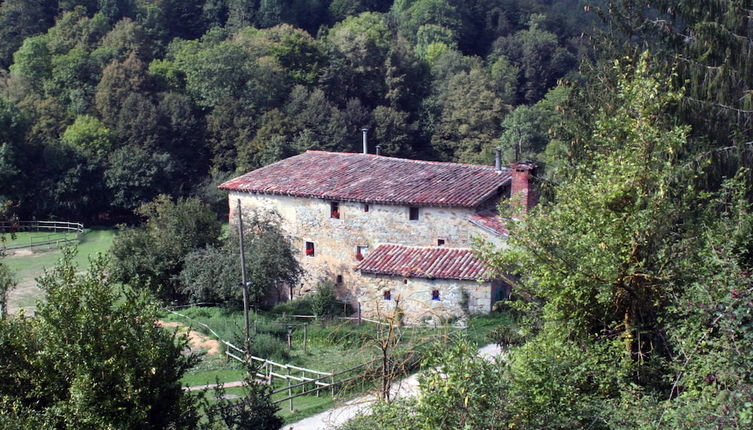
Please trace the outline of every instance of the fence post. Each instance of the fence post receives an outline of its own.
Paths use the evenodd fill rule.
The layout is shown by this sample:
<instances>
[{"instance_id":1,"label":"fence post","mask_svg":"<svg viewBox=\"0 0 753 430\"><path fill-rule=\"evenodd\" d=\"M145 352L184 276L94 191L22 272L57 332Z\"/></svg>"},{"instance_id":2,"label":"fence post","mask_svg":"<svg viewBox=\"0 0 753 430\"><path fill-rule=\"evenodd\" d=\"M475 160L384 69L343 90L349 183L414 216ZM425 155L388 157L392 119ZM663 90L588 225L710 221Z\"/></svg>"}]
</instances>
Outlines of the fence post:
<instances>
[{"instance_id":1,"label":"fence post","mask_svg":"<svg viewBox=\"0 0 753 430\"><path fill-rule=\"evenodd\" d=\"M304 324L304 354L307 354L307 328L308 324L306 321Z\"/></svg>"},{"instance_id":2,"label":"fence post","mask_svg":"<svg viewBox=\"0 0 753 430\"><path fill-rule=\"evenodd\" d=\"M292 413L293 409L293 405L292 390L290 387L291 385L290 372L290 367L286 365L287 375L288 394L289 400L289 409Z\"/></svg>"},{"instance_id":3,"label":"fence post","mask_svg":"<svg viewBox=\"0 0 753 430\"><path fill-rule=\"evenodd\" d=\"M334 374L331 374L330 377L330 381L331 395L333 398L334 400Z\"/></svg>"}]
</instances>

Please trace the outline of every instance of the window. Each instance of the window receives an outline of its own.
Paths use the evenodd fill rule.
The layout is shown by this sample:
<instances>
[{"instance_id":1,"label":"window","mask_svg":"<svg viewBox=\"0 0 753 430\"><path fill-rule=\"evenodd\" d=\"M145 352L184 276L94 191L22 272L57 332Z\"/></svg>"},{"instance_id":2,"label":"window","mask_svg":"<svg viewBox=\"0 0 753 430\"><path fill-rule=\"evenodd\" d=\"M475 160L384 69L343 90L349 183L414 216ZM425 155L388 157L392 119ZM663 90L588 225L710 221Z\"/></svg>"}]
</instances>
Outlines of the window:
<instances>
[{"instance_id":1,"label":"window","mask_svg":"<svg viewBox=\"0 0 753 430\"><path fill-rule=\"evenodd\" d=\"M405 277L403 281L407 286L408 282L408 279L406 278Z\"/></svg>"},{"instance_id":2,"label":"window","mask_svg":"<svg viewBox=\"0 0 753 430\"><path fill-rule=\"evenodd\" d=\"M308 242L308 240L305 244L305 254L310 257L316 256L315 255L315 247L313 242Z\"/></svg>"},{"instance_id":3,"label":"window","mask_svg":"<svg viewBox=\"0 0 753 430\"><path fill-rule=\"evenodd\" d=\"M432 300L437 301L441 300L440 299L439 290L436 289L432 291Z\"/></svg>"},{"instance_id":4,"label":"window","mask_svg":"<svg viewBox=\"0 0 753 430\"><path fill-rule=\"evenodd\" d=\"M341 218L340 217L339 206L339 202L331 202L330 205L330 218L337 219Z\"/></svg>"},{"instance_id":5,"label":"window","mask_svg":"<svg viewBox=\"0 0 753 430\"><path fill-rule=\"evenodd\" d=\"M363 207L363 211L365 212L369 212L370 206L369 208L369 204L364 204Z\"/></svg>"},{"instance_id":6,"label":"window","mask_svg":"<svg viewBox=\"0 0 753 430\"><path fill-rule=\"evenodd\" d=\"M386 300L391 300L391 291L389 290L385 290L383 293L383 299Z\"/></svg>"},{"instance_id":7,"label":"window","mask_svg":"<svg viewBox=\"0 0 753 430\"><path fill-rule=\"evenodd\" d=\"M341 285L343 282L343 276L341 275L337 275L336 280L336 284Z\"/></svg>"},{"instance_id":8,"label":"window","mask_svg":"<svg viewBox=\"0 0 753 430\"><path fill-rule=\"evenodd\" d=\"M419 208L417 207L410 207L409 210L409 220L416 221L414 220L419 220Z\"/></svg>"},{"instance_id":9,"label":"window","mask_svg":"<svg viewBox=\"0 0 753 430\"><path fill-rule=\"evenodd\" d=\"M358 246L357 245L356 250L355 258L360 261L361 260L365 257L368 251L368 246Z\"/></svg>"},{"instance_id":10,"label":"window","mask_svg":"<svg viewBox=\"0 0 753 430\"><path fill-rule=\"evenodd\" d=\"M437 242L437 246L444 246L446 242L445 239L438 239Z\"/></svg>"}]
</instances>

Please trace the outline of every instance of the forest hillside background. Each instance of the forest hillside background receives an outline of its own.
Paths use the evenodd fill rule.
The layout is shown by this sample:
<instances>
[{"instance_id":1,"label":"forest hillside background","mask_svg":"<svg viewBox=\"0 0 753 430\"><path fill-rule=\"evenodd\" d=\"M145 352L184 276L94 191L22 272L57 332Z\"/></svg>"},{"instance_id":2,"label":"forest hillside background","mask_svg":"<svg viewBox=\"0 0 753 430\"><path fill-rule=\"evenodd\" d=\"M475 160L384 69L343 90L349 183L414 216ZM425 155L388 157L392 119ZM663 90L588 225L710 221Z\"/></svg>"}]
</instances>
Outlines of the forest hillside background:
<instances>
[{"instance_id":1,"label":"forest hillside background","mask_svg":"<svg viewBox=\"0 0 753 430\"><path fill-rule=\"evenodd\" d=\"M584 30L596 19L576 0L156 0L1 0L0 5L0 184L0 199L13 205L11 212L21 217L68 219L101 225L135 221L134 210L163 193L174 197L198 195L222 212L225 205L216 185L227 178L307 150L360 151L360 129L368 126L372 148L379 144L383 155L471 163L493 163L494 147L504 145L506 162L513 159L516 145L528 159L544 153L561 104L570 90L557 82L577 80L579 62L588 56Z\"/></svg>"}]
</instances>

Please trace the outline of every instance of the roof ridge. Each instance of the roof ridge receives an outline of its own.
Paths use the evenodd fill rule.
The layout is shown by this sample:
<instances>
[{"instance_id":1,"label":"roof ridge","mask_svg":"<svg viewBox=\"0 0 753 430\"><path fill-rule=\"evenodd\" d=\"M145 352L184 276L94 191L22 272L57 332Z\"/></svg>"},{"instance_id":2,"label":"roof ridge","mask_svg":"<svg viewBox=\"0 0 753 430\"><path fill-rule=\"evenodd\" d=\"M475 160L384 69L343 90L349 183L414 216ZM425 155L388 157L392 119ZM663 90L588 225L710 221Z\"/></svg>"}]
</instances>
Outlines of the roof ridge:
<instances>
[{"instance_id":1,"label":"roof ridge","mask_svg":"<svg viewBox=\"0 0 753 430\"><path fill-rule=\"evenodd\" d=\"M424 160L394 157L372 154L365 154L357 152L339 152L335 151L313 150L309 149L302 154L309 153L318 153L348 156L365 156L374 158L385 159L393 161L397 161L421 164L455 165L488 170L496 170L495 166L491 165L478 164L462 163L443 161ZM510 170L509 167L503 167L502 171Z\"/></svg>"},{"instance_id":2,"label":"roof ridge","mask_svg":"<svg viewBox=\"0 0 753 430\"><path fill-rule=\"evenodd\" d=\"M408 245L393 243L383 243L379 244L376 248L383 246L397 246L405 248L420 249L427 249L446 250L469 251L474 251L474 248L465 248L446 246L426 246L412 245Z\"/></svg>"}]
</instances>

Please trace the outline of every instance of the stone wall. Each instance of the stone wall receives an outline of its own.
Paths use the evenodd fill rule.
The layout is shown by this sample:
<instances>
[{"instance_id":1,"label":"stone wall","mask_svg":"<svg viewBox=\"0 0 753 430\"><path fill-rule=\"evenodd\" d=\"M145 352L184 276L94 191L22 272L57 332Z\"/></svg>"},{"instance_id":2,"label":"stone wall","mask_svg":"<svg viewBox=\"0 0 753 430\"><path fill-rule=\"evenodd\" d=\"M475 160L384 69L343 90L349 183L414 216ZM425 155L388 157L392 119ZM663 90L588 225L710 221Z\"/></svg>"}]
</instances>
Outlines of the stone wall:
<instances>
[{"instance_id":1,"label":"stone wall","mask_svg":"<svg viewBox=\"0 0 753 430\"><path fill-rule=\"evenodd\" d=\"M495 240L499 239L470 223L466 217L475 212L471 209L419 207L419 220L409 221L409 207L403 206L369 204L367 212L363 203L339 202L339 219L330 218L330 200L255 194L232 191L229 195L231 225L237 222L237 203L239 198L245 215L254 210L275 211L281 215L284 229L290 236L306 274L303 284L293 293L297 295L309 293L321 279L336 283L341 276L343 281L337 286L340 298L355 304L370 281L352 269L360 262L356 258L356 247L361 246L372 250L382 243L392 243L416 246L437 246L438 239L443 239L446 247L471 248L475 237ZM307 256L305 250L305 242L314 242L315 256ZM448 301L457 302L458 298L449 292ZM481 306L488 311L490 305L485 302Z\"/></svg>"},{"instance_id":2,"label":"stone wall","mask_svg":"<svg viewBox=\"0 0 753 430\"><path fill-rule=\"evenodd\" d=\"M488 313L491 309L494 285L490 282L480 282L463 280L404 278L392 276L364 274L362 277L363 281L358 291L362 314L367 316L383 318L392 315L397 304L403 314L403 321L408 324L437 324L450 319L462 318L470 314ZM439 300L433 300L432 293L436 289L439 293ZM385 291L390 291L390 300L385 300L384 295Z\"/></svg>"}]
</instances>

